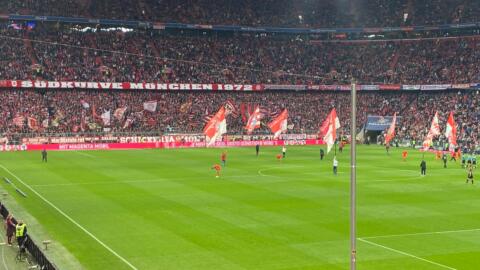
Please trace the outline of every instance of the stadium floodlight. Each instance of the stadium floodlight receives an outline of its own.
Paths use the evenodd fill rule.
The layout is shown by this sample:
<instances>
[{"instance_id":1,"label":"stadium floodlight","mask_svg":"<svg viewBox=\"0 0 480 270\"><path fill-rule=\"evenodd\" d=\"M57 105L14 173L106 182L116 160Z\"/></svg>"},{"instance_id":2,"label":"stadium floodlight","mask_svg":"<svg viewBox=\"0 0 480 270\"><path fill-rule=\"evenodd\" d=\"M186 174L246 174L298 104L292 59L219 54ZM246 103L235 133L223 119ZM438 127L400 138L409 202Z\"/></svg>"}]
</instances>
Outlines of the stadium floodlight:
<instances>
[{"instance_id":1,"label":"stadium floodlight","mask_svg":"<svg viewBox=\"0 0 480 270\"><path fill-rule=\"evenodd\" d=\"M350 149L351 157L351 164L350 187L350 233L351 247L350 270L356 270L356 84L354 80L352 80L351 87L351 126L350 131L351 151Z\"/></svg>"}]
</instances>

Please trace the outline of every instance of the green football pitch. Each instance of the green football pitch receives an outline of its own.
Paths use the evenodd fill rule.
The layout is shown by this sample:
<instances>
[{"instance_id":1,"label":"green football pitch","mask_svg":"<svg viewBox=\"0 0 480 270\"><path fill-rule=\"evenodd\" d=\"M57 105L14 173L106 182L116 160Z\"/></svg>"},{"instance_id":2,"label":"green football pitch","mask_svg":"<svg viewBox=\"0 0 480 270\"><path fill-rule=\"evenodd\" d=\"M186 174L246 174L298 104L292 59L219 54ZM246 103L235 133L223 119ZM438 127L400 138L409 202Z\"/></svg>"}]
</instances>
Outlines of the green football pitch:
<instances>
[{"instance_id":1,"label":"green football pitch","mask_svg":"<svg viewBox=\"0 0 480 270\"><path fill-rule=\"evenodd\" d=\"M228 148L228 162L220 178L215 178L211 166L219 161L222 149L181 149L114 151L50 152L48 164L42 163L39 152L0 153L0 176L7 177L28 196L24 198L15 193L11 185L2 181L2 188L8 191L16 204L34 217L53 241L61 243L86 269L349 269L349 148L338 154L340 172L335 177L332 172L332 152L320 162L319 147L288 147L287 158L281 161L275 159L281 148L263 147L257 159L254 148ZM449 162L447 168L430 153L426 154L427 176L421 178L419 165L423 154L410 148L407 162L401 159L402 149L392 149L388 156L382 147L360 146L358 150L357 184L358 192L358 269L479 269L480 255L480 186L465 183L466 173L457 162ZM37 228L30 226L33 235Z\"/></svg>"}]
</instances>

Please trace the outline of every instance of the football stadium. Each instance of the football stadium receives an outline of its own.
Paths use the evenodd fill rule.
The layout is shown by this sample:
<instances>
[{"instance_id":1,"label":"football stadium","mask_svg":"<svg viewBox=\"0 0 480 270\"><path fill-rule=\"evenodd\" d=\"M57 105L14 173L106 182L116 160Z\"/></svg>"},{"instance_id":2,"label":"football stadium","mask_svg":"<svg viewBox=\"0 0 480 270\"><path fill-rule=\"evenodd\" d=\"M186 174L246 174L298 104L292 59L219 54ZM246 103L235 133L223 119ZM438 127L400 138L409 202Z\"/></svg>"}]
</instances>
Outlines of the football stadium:
<instances>
[{"instance_id":1,"label":"football stadium","mask_svg":"<svg viewBox=\"0 0 480 270\"><path fill-rule=\"evenodd\" d=\"M4 224L0 230L0 269L88 270L193 269L331 270L480 269L480 192L476 178L477 156L480 152L480 1L476 0L274 0L175 0L114 1L110 0L0 0L0 216Z\"/></svg>"}]
</instances>

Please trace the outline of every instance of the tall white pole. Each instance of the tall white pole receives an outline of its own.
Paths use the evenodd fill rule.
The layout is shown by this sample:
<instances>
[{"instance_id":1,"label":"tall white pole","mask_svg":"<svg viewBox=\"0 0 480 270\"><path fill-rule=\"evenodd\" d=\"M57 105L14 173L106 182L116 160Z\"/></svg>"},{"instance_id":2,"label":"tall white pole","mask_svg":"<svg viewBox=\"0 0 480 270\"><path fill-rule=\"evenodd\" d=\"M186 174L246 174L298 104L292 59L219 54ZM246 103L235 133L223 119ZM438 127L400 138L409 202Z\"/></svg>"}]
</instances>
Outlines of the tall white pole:
<instances>
[{"instance_id":1,"label":"tall white pole","mask_svg":"<svg viewBox=\"0 0 480 270\"><path fill-rule=\"evenodd\" d=\"M351 88L351 125L350 129L351 139L351 164L350 187L350 232L351 252L350 269L355 270L356 268L356 229L356 85L354 81L352 81Z\"/></svg>"}]
</instances>

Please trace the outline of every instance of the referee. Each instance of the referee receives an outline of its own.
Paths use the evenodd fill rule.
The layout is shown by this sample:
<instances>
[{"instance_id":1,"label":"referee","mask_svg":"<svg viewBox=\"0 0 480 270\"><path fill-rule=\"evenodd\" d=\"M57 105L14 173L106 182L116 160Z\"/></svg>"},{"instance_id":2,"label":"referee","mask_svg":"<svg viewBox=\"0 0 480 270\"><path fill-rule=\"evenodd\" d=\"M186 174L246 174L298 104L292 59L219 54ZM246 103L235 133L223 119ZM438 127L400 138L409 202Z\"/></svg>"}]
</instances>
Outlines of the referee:
<instances>
[{"instance_id":1,"label":"referee","mask_svg":"<svg viewBox=\"0 0 480 270\"><path fill-rule=\"evenodd\" d=\"M42 162L47 162L47 152L45 148L42 150Z\"/></svg>"}]
</instances>

